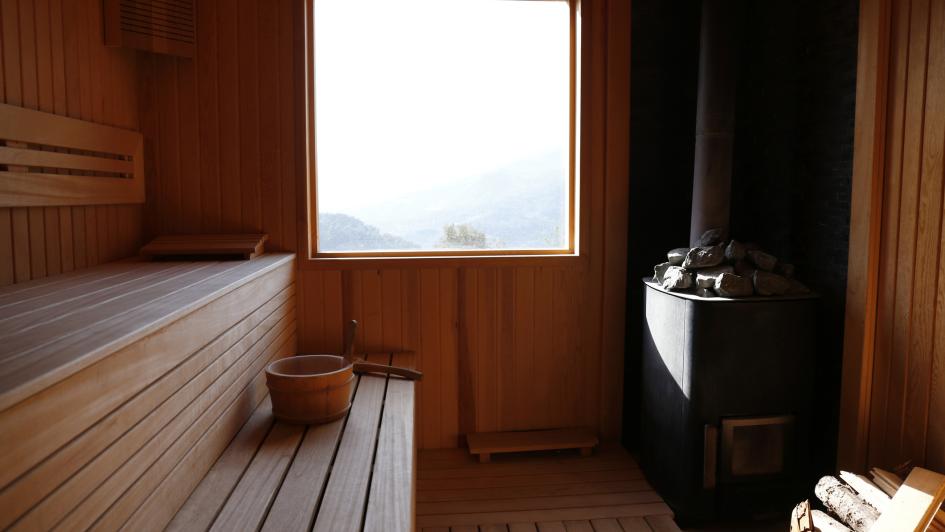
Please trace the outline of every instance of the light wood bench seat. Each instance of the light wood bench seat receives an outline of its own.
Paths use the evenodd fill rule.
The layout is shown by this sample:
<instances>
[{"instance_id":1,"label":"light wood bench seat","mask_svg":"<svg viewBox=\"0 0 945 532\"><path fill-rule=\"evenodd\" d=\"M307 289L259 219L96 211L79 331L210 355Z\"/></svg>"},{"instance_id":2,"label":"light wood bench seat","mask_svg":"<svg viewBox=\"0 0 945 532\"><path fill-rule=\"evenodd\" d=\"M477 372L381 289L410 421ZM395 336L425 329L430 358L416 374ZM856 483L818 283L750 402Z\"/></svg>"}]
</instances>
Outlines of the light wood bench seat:
<instances>
[{"instance_id":1,"label":"light wood bench seat","mask_svg":"<svg viewBox=\"0 0 945 532\"><path fill-rule=\"evenodd\" d=\"M307 530L339 532L352 531L414 531L415 452L414 445L414 383L400 378L367 375L359 377L351 411L346 418L321 426L303 426L274 422L268 397L257 409L171 522L168 530L260 530L284 531ZM165 522L165 515L156 510L135 514L128 524L132 530L148 529L151 522ZM392 355L369 355L370 362L412 367L412 355L396 353ZM165 497L173 494L158 492L154 496Z\"/></svg>"},{"instance_id":2,"label":"light wood bench seat","mask_svg":"<svg viewBox=\"0 0 945 532\"><path fill-rule=\"evenodd\" d=\"M270 360L296 353L295 298L295 260L293 254L270 254L251 261L221 262L120 262L0 289L0 529L117 529L148 502L156 488L169 485L171 472L186 459L203 461L205 472L266 394L263 369Z\"/></svg>"}]
</instances>

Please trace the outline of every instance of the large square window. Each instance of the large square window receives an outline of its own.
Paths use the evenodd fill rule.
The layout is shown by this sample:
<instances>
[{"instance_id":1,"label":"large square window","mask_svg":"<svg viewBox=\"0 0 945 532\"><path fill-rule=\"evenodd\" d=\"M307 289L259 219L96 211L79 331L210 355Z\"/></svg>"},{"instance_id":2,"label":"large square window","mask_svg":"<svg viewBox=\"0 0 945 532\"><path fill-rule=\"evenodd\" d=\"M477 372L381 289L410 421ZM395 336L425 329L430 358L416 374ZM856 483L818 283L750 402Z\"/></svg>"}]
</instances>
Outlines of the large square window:
<instances>
[{"instance_id":1,"label":"large square window","mask_svg":"<svg viewBox=\"0 0 945 532\"><path fill-rule=\"evenodd\" d=\"M575 85L574 15L567 0L313 0L314 67L314 248L320 256L453 255L574 253L576 194L574 163Z\"/></svg>"}]
</instances>

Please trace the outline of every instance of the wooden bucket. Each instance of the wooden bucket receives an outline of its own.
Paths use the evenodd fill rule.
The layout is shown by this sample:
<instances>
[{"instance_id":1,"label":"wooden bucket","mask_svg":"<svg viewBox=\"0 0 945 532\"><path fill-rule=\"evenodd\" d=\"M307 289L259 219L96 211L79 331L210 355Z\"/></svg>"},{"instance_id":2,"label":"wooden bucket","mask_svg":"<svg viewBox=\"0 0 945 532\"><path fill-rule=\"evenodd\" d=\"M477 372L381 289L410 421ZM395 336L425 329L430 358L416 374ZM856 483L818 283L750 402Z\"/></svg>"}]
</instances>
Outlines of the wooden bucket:
<instances>
[{"instance_id":1,"label":"wooden bucket","mask_svg":"<svg viewBox=\"0 0 945 532\"><path fill-rule=\"evenodd\" d=\"M266 378L271 397L273 412L276 418L284 422L300 424L321 424L336 420L344 416L350 408L354 382L353 366L341 356L329 355L302 355L285 358L271 363L266 369Z\"/></svg>"}]
</instances>

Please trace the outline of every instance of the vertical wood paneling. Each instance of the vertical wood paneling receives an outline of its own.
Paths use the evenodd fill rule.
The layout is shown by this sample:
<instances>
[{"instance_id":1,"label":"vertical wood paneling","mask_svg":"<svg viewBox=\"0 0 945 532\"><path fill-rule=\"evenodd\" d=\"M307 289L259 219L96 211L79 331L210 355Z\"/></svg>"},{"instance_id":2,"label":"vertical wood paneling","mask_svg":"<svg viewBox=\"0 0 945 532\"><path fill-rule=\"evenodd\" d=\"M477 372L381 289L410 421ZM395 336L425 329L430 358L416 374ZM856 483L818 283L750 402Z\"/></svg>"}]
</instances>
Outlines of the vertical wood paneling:
<instances>
[{"instance_id":1,"label":"vertical wood paneling","mask_svg":"<svg viewBox=\"0 0 945 532\"><path fill-rule=\"evenodd\" d=\"M514 277L513 354L508 367L512 375L512 396L502 404L508 411L507 417L515 427L526 428L535 428L534 424L537 420L526 414L534 411L534 395L529 384L533 378L535 334L535 297L534 268L528 267L516 268Z\"/></svg>"},{"instance_id":2,"label":"vertical wood paneling","mask_svg":"<svg viewBox=\"0 0 945 532\"><path fill-rule=\"evenodd\" d=\"M243 231L251 231L261 226L260 180L259 153L260 149L259 118L261 103L259 99L259 84L267 81L259 78L258 63L258 54L259 38L257 30L257 0L238 0L236 8L238 44L235 50L238 59L239 115L240 127L239 134L240 166L241 214ZM260 4L261 9L266 9L266 5ZM275 38L275 35L263 38Z\"/></svg>"},{"instance_id":3,"label":"vertical wood paneling","mask_svg":"<svg viewBox=\"0 0 945 532\"><path fill-rule=\"evenodd\" d=\"M908 461L937 469L945 467L945 333L945 277L942 272L945 249L945 187L942 180L945 173L945 3L941 0L916 0L892 4L888 101L885 122L886 141L876 323L866 460L871 464L889 467Z\"/></svg>"},{"instance_id":4,"label":"vertical wood paneling","mask_svg":"<svg viewBox=\"0 0 945 532\"><path fill-rule=\"evenodd\" d=\"M268 249L291 250L296 249L297 174L294 170L296 114L293 97L294 87L292 1L265 3L255 0L223 1L211 0L198 2L197 17L200 28L195 59L143 54L139 71L138 117L153 160L149 163L155 194L149 196L146 236L165 233L232 232L264 232L270 234Z\"/></svg>"},{"instance_id":5,"label":"vertical wood paneling","mask_svg":"<svg viewBox=\"0 0 945 532\"><path fill-rule=\"evenodd\" d=\"M426 448L456 446L468 430L508 430L561 426L591 426L611 440L619 435L623 346L626 191L627 102L626 53L608 56L607 46L628 46L628 14L618 2L588 0L585 5L583 33L592 40L584 49L585 91L597 95L587 100L582 136L588 146L582 156L582 194L589 198L581 223L584 257L570 266L490 266L359 269L311 269L302 265L300 288L300 350L307 352L337 352L341 349L343 325L348 318L361 321L357 341L362 350L395 349L414 350L425 377L417 389L418 442ZM298 168L296 139L305 115L296 100L296 14L291 0L266 3L256 0L202 0L198 4L198 46L191 73L185 59L139 57L138 119L153 154L149 174L158 193L149 196L147 232L267 231L272 249L297 250L307 200ZM188 162L185 143L193 144L197 165ZM189 213L198 203L186 190L199 194L198 222ZM622 17L609 25L604 20L610 9ZM177 67L163 68L163 60Z\"/></svg>"},{"instance_id":6,"label":"vertical wood paneling","mask_svg":"<svg viewBox=\"0 0 945 532\"><path fill-rule=\"evenodd\" d=\"M439 399L441 420L440 429L440 447L456 447L459 443L459 397L458 390L459 372L458 349L458 285L456 268L440 268L439 273L439 318L438 323L440 330L439 339L440 375L439 379L440 395Z\"/></svg>"},{"instance_id":7,"label":"vertical wood paneling","mask_svg":"<svg viewBox=\"0 0 945 532\"><path fill-rule=\"evenodd\" d=\"M479 380L479 368L480 348L478 344L479 337L474 333L478 330L478 293L479 273L476 269L460 268L457 273L457 314L456 318L458 326L457 334L458 410L458 432L461 438L466 434L476 431L476 425L478 405L477 400L477 380Z\"/></svg>"},{"instance_id":8,"label":"vertical wood paneling","mask_svg":"<svg viewBox=\"0 0 945 532\"><path fill-rule=\"evenodd\" d=\"M56 0L3 0L0 4L2 55L0 102L127 128L137 127L135 54L124 50L107 48L101 43L101 4L93 0L72 1ZM114 206L86 207L65 207L0 208L0 286L44 277L128 256L135 253L141 242L141 206ZM100 225L86 225L85 210L105 213ZM87 231L94 226L94 235Z\"/></svg>"},{"instance_id":9,"label":"vertical wood paneling","mask_svg":"<svg viewBox=\"0 0 945 532\"><path fill-rule=\"evenodd\" d=\"M437 269L423 269L420 273L420 297L419 301L420 329L419 341L424 378L419 387L422 391L420 408L423 418L420 447L425 448L441 448L441 429L442 419L441 415L442 375L442 357L440 340L439 273Z\"/></svg>"},{"instance_id":10,"label":"vertical wood paneling","mask_svg":"<svg viewBox=\"0 0 945 532\"><path fill-rule=\"evenodd\" d=\"M478 279L476 299L476 328L469 333L476 335L477 359L477 369L474 379L476 390L476 429L485 432L497 430L499 425L498 400L498 387L499 383L498 368L497 323L498 317L497 306L497 272L495 268L478 269Z\"/></svg>"},{"instance_id":11,"label":"vertical wood paneling","mask_svg":"<svg viewBox=\"0 0 945 532\"><path fill-rule=\"evenodd\" d=\"M905 104L905 93L910 5L909 1L897 3L891 14L891 31L893 36L890 65L889 104L887 109L888 137L888 156L885 166L884 194L886 201L883 212L882 236L880 266L880 285L882 289L878 294L878 305L874 365L877 377L873 383L874 392L871 401L870 424L875 427L886 426L888 413L886 395L890 385L889 379L894 331L893 307L896 300L896 283L898 255L899 219ZM869 451L868 463L877 463L886 448L886 431L877 431Z\"/></svg>"},{"instance_id":12,"label":"vertical wood paneling","mask_svg":"<svg viewBox=\"0 0 945 532\"><path fill-rule=\"evenodd\" d=\"M218 89L217 68L218 36L216 2L197 2L196 7L197 26L201 29L197 32L196 61L196 83L198 92L197 119L196 127L199 133L199 152L201 156L198 176L201 190L201 208L200 212L201 230L208 233L218 232L222 230L221 211L220 161L217 93Z\"/></svg>"}]
</instances>

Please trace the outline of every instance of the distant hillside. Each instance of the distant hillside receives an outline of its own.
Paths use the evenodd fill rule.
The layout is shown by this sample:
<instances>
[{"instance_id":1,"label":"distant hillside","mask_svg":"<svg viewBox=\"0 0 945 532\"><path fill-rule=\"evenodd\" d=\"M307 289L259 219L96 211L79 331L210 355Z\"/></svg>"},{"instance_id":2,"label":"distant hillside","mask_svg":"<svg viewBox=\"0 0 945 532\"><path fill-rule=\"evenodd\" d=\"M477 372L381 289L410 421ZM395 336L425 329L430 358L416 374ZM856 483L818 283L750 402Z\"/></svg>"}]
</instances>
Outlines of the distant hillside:
<instances>
[{"instance_id":1,"label":"distant hillside","mask_svg":"<svg viewBox=\"0 0 945 532\"><path fill-rule=\"evenodd\" d=\"M369 206L351 213L364 221L389 233L417 243L424 249L434 249L443 236L445 227L451 224L465 224L485 234L489 247L523 248L556 247L565 244L562 240L568 230L564 218L568 207L562 199L567 182L561 175L561 162L563 155L559 152L551 152L541 156L518 162L471 179L460 185L444 184L407 197L393 198L384 204Z\"/></svg>"},{"instance_id":2,"label":"distant hillside","mask_svg":"<svg viewBox=\"0 0 945 532\"><path fill-rule=\"evenodd\" d=\"M384 250L394 250L417 249L417 244L393 235L380 232L376 227L366 224L360 220L346 214L330 213L320 213L318 222L320 251Z\"/></svg>"}]
</instances>

